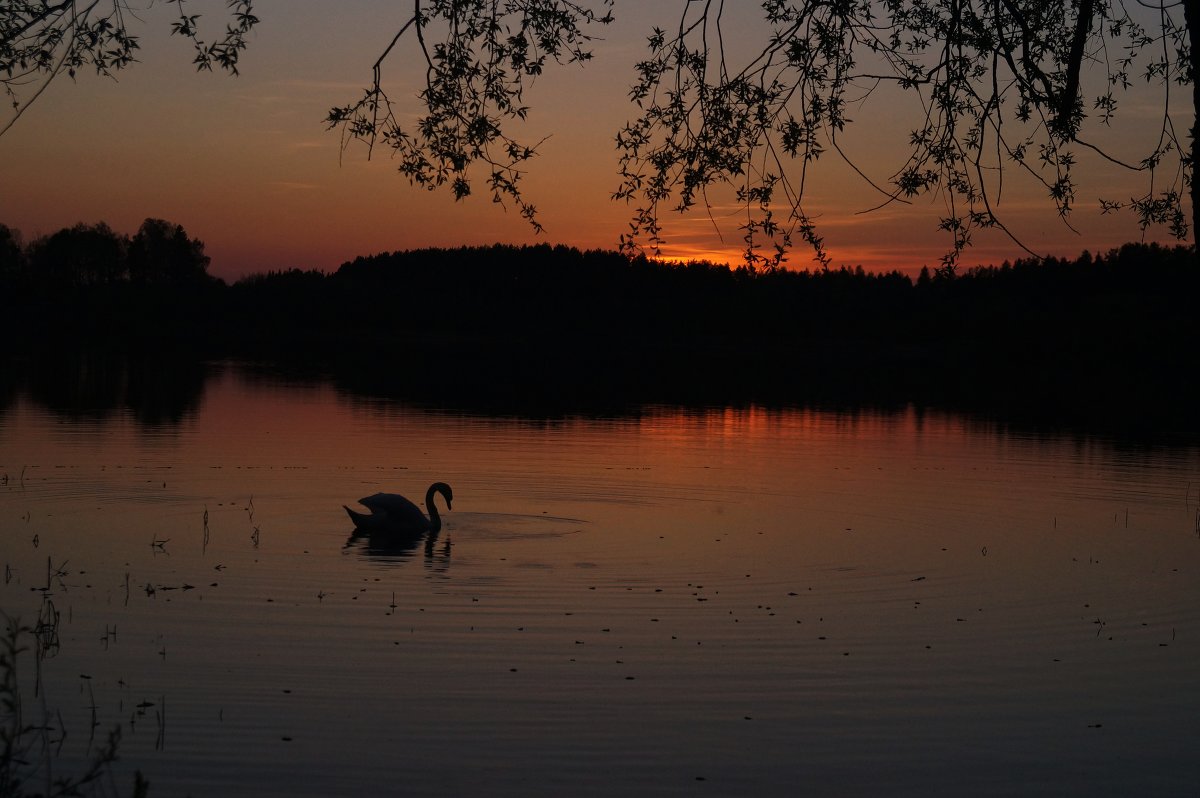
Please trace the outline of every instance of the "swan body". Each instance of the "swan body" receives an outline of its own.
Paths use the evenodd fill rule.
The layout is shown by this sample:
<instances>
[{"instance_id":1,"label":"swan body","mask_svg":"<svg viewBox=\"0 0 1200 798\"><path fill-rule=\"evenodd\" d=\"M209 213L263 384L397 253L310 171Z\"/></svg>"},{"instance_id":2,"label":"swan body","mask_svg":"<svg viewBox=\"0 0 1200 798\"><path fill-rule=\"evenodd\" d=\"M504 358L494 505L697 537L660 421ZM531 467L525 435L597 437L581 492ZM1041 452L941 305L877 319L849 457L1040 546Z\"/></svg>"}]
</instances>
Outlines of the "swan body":
<instances>
[{"instance_id":1,"label":"swan body","mask_svg":"<svg viewBox=\"0 0 1200 798\"><path fill-rule=\"evenodd\" d=\"M379 493L359 499L359 503L372 512L368 513L357 512L344 505L346 511L358 530L364 532L377 532L418 534L426 532L438 532L441 527L441 519L434 501L435 494L441 494L446 503L447 510L451 509L453 494L449 485L443 482L435 482L428 488L425 498L425 504L429 512L429 518L412 501L399 494Z\"/></svg>"}]
</instances>

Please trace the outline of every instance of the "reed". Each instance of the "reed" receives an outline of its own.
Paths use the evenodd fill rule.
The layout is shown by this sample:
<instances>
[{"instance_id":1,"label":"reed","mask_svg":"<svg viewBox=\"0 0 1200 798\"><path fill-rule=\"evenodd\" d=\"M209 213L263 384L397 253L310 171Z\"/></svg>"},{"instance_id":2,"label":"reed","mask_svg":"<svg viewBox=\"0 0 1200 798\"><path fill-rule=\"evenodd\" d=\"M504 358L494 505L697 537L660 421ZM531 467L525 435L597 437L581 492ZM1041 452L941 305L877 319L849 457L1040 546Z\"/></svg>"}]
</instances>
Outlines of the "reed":
<instances>
[{"instance_id":1,"label":"reed","mask_svg":"<svg viewBox=\"0 0 1200 798\"><path fill-rule=\"evenodd\" d=\"M58 566L54 565L51 558L47 556L47 568L46 585L42 589L43 593L49 593L53 588L54 583L57 581L60 587L65 590L65 584L63 580L70 574L65 568L69 560L65 560Z\"/></svg>"},{"instance_id":2,"label":"reed","mask_svg":"<svg viewBox=\"0 0 1200 798\"><path fill-rule=\"evenodd\" d=\"M166 724L165 709L165 696L160 696L159 708L156 711L156 715L157 731L155 745L155 750L160 751L165 750L165 728ZM164 658L165 656L165 647L164 649Z\"/></svg>"},{"instance_id":3,"label":"reed","mask_svg":"<svg viewBox=\"0 0 1200 798\"><path fill-rule=\"evenodd\" d=\"M252 529L250 537L253 546L256 550L259 546L261 535L260 527L254 521L255 510L254 505L253 494L249 498L247 506L244 509L247 514L247 517Z\"/></svg>"},{"instance_id":4,"label":"reed","mask_svg":"<svg viewBox=\"0 0 1200 798\"><path fill-rule=\"evenodd\" d=\"M29 722L18 675L19 660L30 648L25 641L30 637L37 638L36 630L0 612L4 627L0 634L0 795L9 798L32 798L36 796L53 796L60 798L97 793L101 780L111 780L110 768L118 757L121 727L115 726L78 776L56 775L56 766L66 734L60 712L52 716L43 696L38 708L39 722ZM148 784L138 771L132 795L136 798L146 798ZM92 734L97 725L93 696Z\"/></svg>"},{"instance_id":5,"label":"reed","mask_svg":"<svg viewBox=\"0 0 1200 798\"><path fill-rule=\"evenodd\" d=\"M58 652L60 646L59 627L61 619L61 615L48 594L44 593L36 624L31 630L37 645L36 653L39 661Z\"/></svg>"}]
</instances>

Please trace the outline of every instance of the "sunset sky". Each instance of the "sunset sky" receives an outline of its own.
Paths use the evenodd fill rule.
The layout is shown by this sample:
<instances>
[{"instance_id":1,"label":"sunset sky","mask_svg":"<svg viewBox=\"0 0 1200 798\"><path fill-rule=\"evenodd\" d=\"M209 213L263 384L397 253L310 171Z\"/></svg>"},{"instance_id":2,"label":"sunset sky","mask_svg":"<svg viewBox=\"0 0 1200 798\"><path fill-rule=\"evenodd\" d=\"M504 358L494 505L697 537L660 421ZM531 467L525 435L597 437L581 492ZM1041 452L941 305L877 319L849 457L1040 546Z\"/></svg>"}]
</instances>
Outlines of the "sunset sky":
<instances>
[{"instance_id":1,"label":"sunset sky","mask_svg":"<svg viewBox=\"0 0 1200 798\"><path fill-rule=\"evenodd\" d=\"M636 114L626 95L651 27L675 25L682 0L639 3L617 0L615 24L599 30L591 64L552 69L526 95L531 118L512 134L529 142L550 135L525 177L525 196L538 207L546 232L538 237L514 209L492 204L479 169L474 175L476 194L463 202L410 186L384 150L369 160L361 146L341 152L339 136L321 123L331 107L353 101L369 81L371 65L410 12L411 4L369 0L332 4L315 0L258 0L254 11L260 18L236 77L194 71L188 42L167 34L178 11L161 1L140 14L141 61L112 80L83 74L75 82L63 77L0 140L0 222L20 230L26 241L75 223L104 221L120 232L133 233L146 216L171 219L205 242L213 273L229 280L254 272L290 268L331 270L358 255L408 248L546 242L589 248L615 248L632 209L609 199L618 182L614 133ZM911 272L936 263L950 244L936 228L942 205L934 198L861 215L879 202L873 191L830 153L818 163L804 201L826 239L834 263ZM1097 197L1126 199L1145 190L1143 178L1081 156L1074 232L1059 221L1049 201L1014 174L999 209L1015 232L1038 253L1065 255L1102 250L1142 237L1131 214L1100 216ZM872 177L884 182L905 157L905 98L876 95L849 114L855 121L843 143ZM717 206L712 220L702 213L666 218L667 256L738 262L741 241L734 208ZM1119 126L1106 139L1125 157L1138 161L1153 144L1162 97L1126 97ZM394 99L415 94L423 71L417 62L394 57L385 68L385 85ZM997 263L1024 253L1001 234L978 235L964 263ZM225 6L217 0L192 0L189 13L201 13L210 38ZM794 268L811 266L809 253L799 246L789 261ZM728 33L752 35L753 21L739 32L737 17L726 14ZM748 21L757 18L758 3L744 0ZM1171 241L1166 230L1151 230L1147 239ZM1177 101L1186 104L1186 93L1176 87Z\"/></svg>"}]
</instances>

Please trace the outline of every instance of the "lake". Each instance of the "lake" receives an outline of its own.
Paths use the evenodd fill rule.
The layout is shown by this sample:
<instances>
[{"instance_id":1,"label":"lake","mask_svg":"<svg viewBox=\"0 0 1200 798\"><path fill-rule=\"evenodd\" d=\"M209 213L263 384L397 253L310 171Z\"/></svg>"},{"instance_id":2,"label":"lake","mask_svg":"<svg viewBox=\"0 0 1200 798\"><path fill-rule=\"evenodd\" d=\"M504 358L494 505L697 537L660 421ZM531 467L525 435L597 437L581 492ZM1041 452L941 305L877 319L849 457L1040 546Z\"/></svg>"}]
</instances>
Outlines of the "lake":
<instances>
[{"instance_id":1,"label":"lake","mask_svg":"<svg viewBox=\"0 0 1200 798\"><path fill-rule=\"evenodd\" d=\"M151 796L972 795L1197 795L1200 779L1200 448L1027 428L971 416L918 410L650 406L606 414L499 415L359 397L324 383L215 363L184 399L128 384L122 401L52 400L34 390L11 390L0 414L0 610L42 633L16 661L25 722L50 728L24 736L37 754L25 792L43 791L49 778L77 776L115 728L121 756L100 783L109 794L131 795L135 770L148 778ZM417 500L439 479L453 486L454 501L438 536L402 542L357 537L342 506L382 490Z\"/></svg>"}]
</instances>

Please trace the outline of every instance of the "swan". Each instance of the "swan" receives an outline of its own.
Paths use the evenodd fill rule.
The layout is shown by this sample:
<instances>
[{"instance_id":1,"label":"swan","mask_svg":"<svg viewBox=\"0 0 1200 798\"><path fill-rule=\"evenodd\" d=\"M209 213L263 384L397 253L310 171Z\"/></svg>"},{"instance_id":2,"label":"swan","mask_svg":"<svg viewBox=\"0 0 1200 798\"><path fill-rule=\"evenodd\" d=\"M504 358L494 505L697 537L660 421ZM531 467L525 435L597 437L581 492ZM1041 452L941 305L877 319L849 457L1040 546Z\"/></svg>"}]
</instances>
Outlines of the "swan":
<instances>
[{"instance_id":1,"label":"swan","mask_svg":"<svg viewBox=\"0 0 1200 798\"><path fill-rule=\"evenodd\" d=\"M453 497L452 489L445 482L435 482L428 488L424 502L429 512L428 519L413 502L399 494L379 493L359 499L359 503L372 511L368 515L343 506L358 530L365 532L411 533L438 532L441 527L441 518L433 500L435 493L441 493L449 511Z\"/></svg>"}]
</instances>

